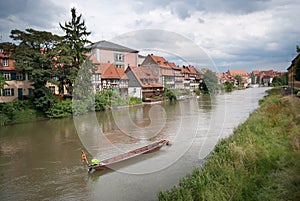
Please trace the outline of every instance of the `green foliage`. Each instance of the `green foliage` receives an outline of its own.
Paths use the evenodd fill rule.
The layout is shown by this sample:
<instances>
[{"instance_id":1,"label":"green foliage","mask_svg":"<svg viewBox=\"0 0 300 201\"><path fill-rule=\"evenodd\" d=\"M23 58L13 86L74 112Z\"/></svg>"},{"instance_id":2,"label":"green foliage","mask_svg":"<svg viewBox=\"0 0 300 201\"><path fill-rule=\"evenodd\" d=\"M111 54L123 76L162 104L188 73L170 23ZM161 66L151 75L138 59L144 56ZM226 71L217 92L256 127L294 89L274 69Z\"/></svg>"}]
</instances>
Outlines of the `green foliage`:
<instances>
[{"instance_id":1,"label":"green foliage","mask_svg":"<svg viewBox=\"0 0 300 201\"><path fill-rule=\"evenodd\" d=\"M95 96L95 111L104 111L106 110L106 106L109 105L109 101L108 96L105 95L107 94L100 92L102 93L96 93Z\"/></svg>"},{"instance_id":2,"label":"green foliage","mask_svg":"<svg viewBox=\"0 0 300 201\"><path fill-rule=\"evenodd\" d=\"M230 92L234 89L234 85L230 82L226 81L223 85L226 92Z\"/></svg>"},{"instance_id":3,"label":"green foliage","mask_svg":"<svg viewBox=\"0 0 300 201\"><path fill-rule=\"evenodd\" d=\"M300 180L299 174L300 166L300 119L299 115L300 109L300 99L288 96L284 97L277 95L273 95L266 98L260 109L251 114L249 119L243 124L236 128L233 135L226 139L221 140L210 155L206 159L204 168L195 170L180 181L179 185L173 188L169 191L160 192L158 196L160 200L256 200L300 200Z\"/></svg>"},{"instance_id":4,"label":"green foliage","mask_svg":"<svg viewBox=\"0 0 300 201\"><path fill-rule=\"evenodd\" d=\"M63 101L54 103L51 107L46 113L47 117L52 118L58 118L69 117L72 113L72 101L70 100L65 100Z\"/></svg>"},{"instance_id":5,"label":"green foliage","mask_svg":"<svg viewBox=\"0 0 300 201\"><path fill-rule=\"evenodd\" d=\"M0 106L0 126L6 125L10 123L16 123L29 121L34 120L39 117L41 117L41 113L40 115L34 108L30 101L26 100L21 101L18 100L5 103L1 103Z\"/></svg>"},{"instance_id":6,"label":"green foliage","mask_svg":"<svg viewBox=\"0 0 300 201\"><path fill-rule=\"evenodd\" d=\"M238 75L237 75L233 77L237 80L238 84L238 88L243 86L242 81L242 77Z\"/></svg>"},{"instance_id":7,"label":"green foliage","mask_svg":"<svg viewBox=\"0 0 300 201\"><path fill-rule=\"evenodd\" d=\"M273 78L271 86L275 87L279 86L283 86L288 84L288 75L286 72L284 75L280 76L276 76Z\"/></svg>"},{"instance_id":8,"label":"green foliage","mask_svg":"<svg viewBox=\"0 0 300 201\"><path fill-rule=\"evenodd\" d=\"M8 84L5 79L3 75L0 74L0 93L2 88L3 90L4 86L8 86Z\"/></svg>"},{"instance_id":9,"label":"green foliage","mask_svg":"<svg viewBox=\"0 0 300 201\"><path fill-rule=\"evenodd\" d=\"M94 70L94 66L90 60L88 59L84 62L76 78L76 80L74 86L73 99L76 100L80 101L85 102L88 108L86 109L90 110L93 108L94 102L94 94L93 87L91 79L93 70Z\"/></svg>"},{"instance_id":10,"label":"green foliage","mask_svg":"<svg viewBox=\"0 0 300 201\"><path fill-rule=\"evenodd\" d=\"M135 97L129 97L128 101L129 105L141 104L142 102L143 101L139 98Z\"/></svg>"},{"instance_id":11,"label":"green foliage","mask_svg":"<svg viewBox=\"0 0 300 201\"><path fill-rule=\"evenodd\" d=\"M71 17L72 17L71 21L63 23L65 25L59 24L62 29L65 33L62 48L62 54L68 56L64 58L68 61L64 63L63 69L66 69L68 73L64 77L60 79L61 82L69 84L68 91L71 95L73 89L72 85L75 81L78 72L80 67L87 58L85 54L91 49L86 47L92 44L87 38L92 32L87 32L87 29L85 25L85 22L81 19L82 15L77 16L75 8L71 8Z\"/></svg>"},{"instance_id":12,"label":"green foliage","mask_svg":"<svg viewBox=\"0 0 300 201\"><path fill-rule=\"evenodd\" d=\"M72 108L73 110L72 111L73 115L77 116L79 115L83 115L88 113L89 109L88 107L89 107L87 103L83 101L78 100L74 100L73 98L72 105L73 107Z\"/></svg>"},{"instance_id":13,"label":"green foliage","mask_svg":"<svg viewBox=\"0 0 300 201\"><path fill-rule=\"evenodd\" d=\"M203 75L203 81L204 82L200 83L199 88L202 93L206 93L213 94L220 89L220 86L219 86L217 77L214 72L210 71L212 70L207 70Z\"/></svg>"},{"instance_id":14,"label":"green foliage","mask_svg":"<svg viewBox=\"0 0 300 201\"><path fill-rule=\"evenodd\" d=\"M17 68L21 68L31 72L31 78L32 84L35 88L34 93L34 102L37 108L43 111L47 111L52 101L50 96L51 92L46 86L47 82L51 83L55 82L54 77L54 67L57 63L53 58L58 56L60 50L59 46L62 42L62 38L49 32L43 31L39 31L32 29L26 29L25 32L18 30L12 30L10 36L13 40L21 42L16 48L14 53L12 57L15 61L15 65Z\"/></svg>"},{"instance_id":15,"label":"green foliage","mask_svg":"<svg viewBox=\"0 0 300 201\"><path fill-rule=\"evenodd\" d=\"M176 94L174 90L171 90L167 87L165 87L164 90L164 94L163 94L165 98L169 99L169 101L177 100Z\"/></svg>"}]
</instances>

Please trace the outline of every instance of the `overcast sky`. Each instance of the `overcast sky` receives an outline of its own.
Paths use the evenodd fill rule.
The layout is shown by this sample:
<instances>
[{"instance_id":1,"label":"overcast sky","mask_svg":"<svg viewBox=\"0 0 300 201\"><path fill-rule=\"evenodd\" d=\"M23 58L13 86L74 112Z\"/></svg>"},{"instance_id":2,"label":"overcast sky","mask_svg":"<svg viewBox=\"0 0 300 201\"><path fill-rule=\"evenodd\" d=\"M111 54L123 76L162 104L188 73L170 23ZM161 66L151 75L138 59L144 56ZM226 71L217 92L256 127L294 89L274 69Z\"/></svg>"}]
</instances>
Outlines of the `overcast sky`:
<instances>
[{"instance_id":1,"label":"overcast sky","mask_svg":"<svg viewBox=\"0 0 300 201\"><path fill-rule=\"evenodd\" d=\"M76 7L78 14L82 14L88 30L92 32L89 39L94 42L101 40L113 40L122 36L128 37L126 43L118 40L131 48L138 48L143 54L147 48L158 54L167 52L167 59L172 60L172 44L174 48L179 43L184 46L182 51L177 52L176 56L182 58L185 62L189 62L186 55L180 55L184 52L194 58L199 54L199 50L196 54L189 50L197 47L211 60L211 64L199 62L199 66L203 67L214 64L219 71L226 71L230 69L244 69L248 72L255 70L265 70L272 69L280 71L285 71L296 54L296 45L300 45L300 4L298 0L208 0L190 0L184 1L154 0L150 1L134 0L117 1L113 0L64 0L60 1L54 0L11 0L7 1L0 1L0 31L2 42L11 41L9 34L12 29L21 29L32 28L63 35L62 31L59 26L59 22L63 23L71 19L70 8ZM175 63L179 64L180 62L174 58ZM132 37L139 38L135 42ZM189 63L197 65L197 61ZM160 43L159 47L154 45ZM148 45L153 43L153 47Z\"/></svg>"}]
</instances>

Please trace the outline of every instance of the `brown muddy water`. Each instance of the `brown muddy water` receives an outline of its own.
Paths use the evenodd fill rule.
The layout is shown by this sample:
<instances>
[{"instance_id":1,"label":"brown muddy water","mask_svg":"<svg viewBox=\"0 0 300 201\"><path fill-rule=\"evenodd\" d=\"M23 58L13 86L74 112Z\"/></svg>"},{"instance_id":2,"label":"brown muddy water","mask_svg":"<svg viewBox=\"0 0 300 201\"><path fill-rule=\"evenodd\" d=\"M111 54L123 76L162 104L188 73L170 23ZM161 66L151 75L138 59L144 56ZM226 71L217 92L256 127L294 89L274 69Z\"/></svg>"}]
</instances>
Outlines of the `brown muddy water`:
<instances>
[{"instance_id":1,"label":"brown muddy water","mask_svg":"<svg viewBox=\"0 0 300 201\"><path fill-rule=\"evenodd\" d=\"M258 100L264 96L266 88L252 88L219 95L213 97L203 97L185 100L174 103L166 103L141 106L106 112L92 113L88 115L66 119L42 121L8 126L0 128L0 200L6 201L19 200L99 200L108 201L157 200L158 191L169 189L178 183L180 179L195 168L202 166L204 157L212 150L219 139L230 135L235 127L246 120L250 113L258 107ZM143 155L125 162L108 170L88 174L86 166L81 163L81 149L86 152L88 159L96 158L104 159L150 143L160 139L170 139L174 145L164 147L156 152Z\"/></svg>"}]
</instances>

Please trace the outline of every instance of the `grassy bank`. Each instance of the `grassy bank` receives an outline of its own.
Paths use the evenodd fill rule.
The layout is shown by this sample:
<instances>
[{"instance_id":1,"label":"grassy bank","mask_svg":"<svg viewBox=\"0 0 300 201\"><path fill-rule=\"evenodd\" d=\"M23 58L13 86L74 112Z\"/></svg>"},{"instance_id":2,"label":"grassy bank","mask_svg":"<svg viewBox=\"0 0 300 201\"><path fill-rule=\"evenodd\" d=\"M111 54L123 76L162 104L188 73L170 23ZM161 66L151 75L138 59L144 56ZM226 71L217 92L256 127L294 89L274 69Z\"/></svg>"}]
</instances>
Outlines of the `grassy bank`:
<instances>
[{"instance_id":1,"label":"grassy bank","mask_svg":"<svg viewBox=\"0 0 300 201\"><path fill-rule=\"evenodd\" d=\"M246 200L300 200L300 99L295 97L278 95L272 90L269 96L260 101L260 108L251 114L247 121L236 128L232 136L219 142L212 153L206 159L205 166L201 170L197 169L180 181L179 185L168 191L160 192L158 196L160 200Z\"/></svg>"}]
</instances>

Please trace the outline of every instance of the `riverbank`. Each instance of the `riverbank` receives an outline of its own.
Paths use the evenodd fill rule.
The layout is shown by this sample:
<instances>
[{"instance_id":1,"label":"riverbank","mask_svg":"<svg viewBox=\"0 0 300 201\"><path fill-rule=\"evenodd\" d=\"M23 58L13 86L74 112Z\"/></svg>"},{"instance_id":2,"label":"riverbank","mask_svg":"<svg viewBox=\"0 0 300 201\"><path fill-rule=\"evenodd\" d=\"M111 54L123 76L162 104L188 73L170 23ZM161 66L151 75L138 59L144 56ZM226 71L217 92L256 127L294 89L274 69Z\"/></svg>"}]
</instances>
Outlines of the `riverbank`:
<instances>
[{"instance_id":1,"label":"riverbank","mask_svg":"<svg viewBox=\"0 0 300 201\"><path fill-rule=\"evenodd\" d=\"M260 101L260 108L251 114L247 121L236 128L233 134L229 138L221 140L210 155L205 160L205 166L201 169L197 169L182 179L179 184L168 191L161 191L158 196L159 200L300 200L300 99L290 96L282 96L274 89L269 91L269 95Z\"/></svg>"}]
</instances>

